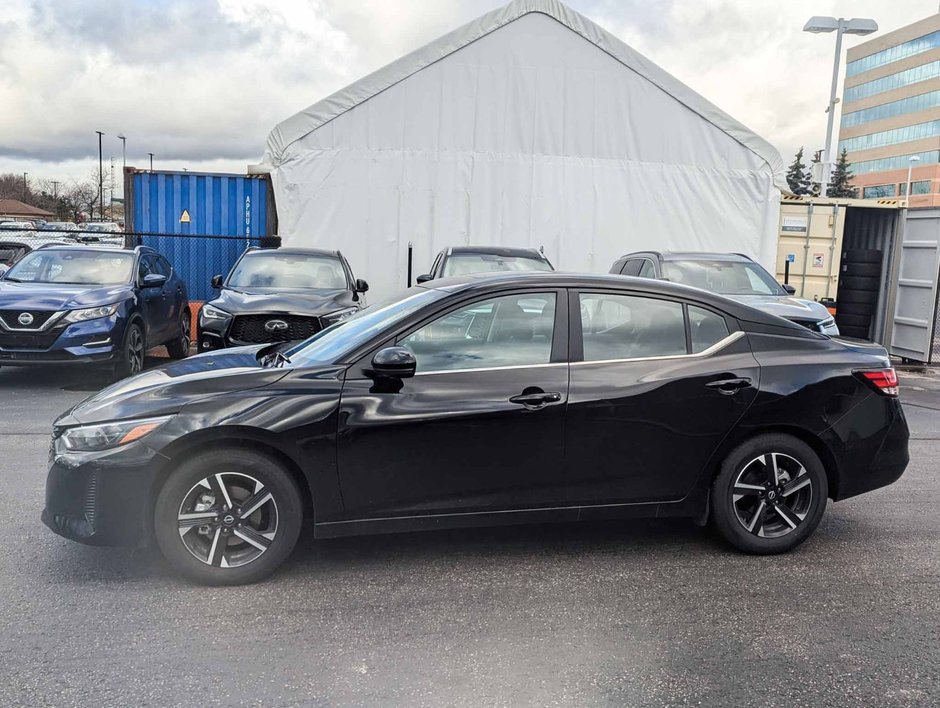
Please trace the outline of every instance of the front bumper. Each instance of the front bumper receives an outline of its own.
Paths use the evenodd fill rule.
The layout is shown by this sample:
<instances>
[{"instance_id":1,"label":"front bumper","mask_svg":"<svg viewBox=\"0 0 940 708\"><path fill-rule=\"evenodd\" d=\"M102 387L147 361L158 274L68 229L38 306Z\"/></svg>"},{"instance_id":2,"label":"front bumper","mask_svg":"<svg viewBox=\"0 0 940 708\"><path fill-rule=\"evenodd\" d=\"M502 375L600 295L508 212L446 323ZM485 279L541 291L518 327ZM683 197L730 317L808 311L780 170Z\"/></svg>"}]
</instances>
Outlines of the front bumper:
<instances>
[{"instance_id":1,"label":"front bumper","mask_svg":"<svg viewBox=\"0 0 940 708\"><path fill-rule=\"evenodd\" d=\"M123 546L140 544L149 534L150 507L155 478L155 463L159 454L142 443L136 442L113 450L91 453L51 454L51 466L47 476L45 506L41 516L43 523L56 533L68 539L91 545Z\"/></svg>"},{"instance_id":2,"label":"front bumper","mask_svg":"<svg viewBox=\"0 0 940 708\"><path fill-rule=\"evenodd\" d=\"M28 333L0 331L0 365L21 365L63 363L106 363L119 357L123 335L123 320L113 316L68 325L58 332L47 333L41 336Z\"/></svg>"}]
</instances>

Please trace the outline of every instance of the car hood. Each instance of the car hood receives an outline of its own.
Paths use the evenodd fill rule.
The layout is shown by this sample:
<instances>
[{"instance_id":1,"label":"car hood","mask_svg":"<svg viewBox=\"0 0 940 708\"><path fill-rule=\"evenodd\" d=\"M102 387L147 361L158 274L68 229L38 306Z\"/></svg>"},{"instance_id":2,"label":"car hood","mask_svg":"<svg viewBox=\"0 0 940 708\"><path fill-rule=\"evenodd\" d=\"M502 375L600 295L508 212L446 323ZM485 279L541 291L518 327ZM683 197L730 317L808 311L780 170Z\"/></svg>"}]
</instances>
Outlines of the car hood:
<instances>
[{"instance_id":1,"label":"car hood","mask_svg":"<svg viewBox=\"0 0 940 708\"><path fill-rule=\"evenodd\" d=\"M132 294L132 287L127 284L104 286L72 285L60 285L44 283L20 283L0 279L0 309L31 310L59 310L92 307L110 304L124 299Z\"/></svg>"},{"instance_id":2,"label":"car hood","mask_svg":"<svg viewBox=\"0 0 940 708\"><path fill-rule=\"evenodd\" d=\"M724 295L730 299L751 306L768 313L792 320L810 320L819 321L831 317L826 307L819 302L787 296L763 295Z\"/></svg>"},{"instance_id":3,"label":"car hood","mask_svg":"<svg viewBox=\"0 0 940 708\"><path fill-rule=\"evenodd\" d=\"M340 309L357 305L352 296L352 292L347 290L310 290L304 289L271 291L263 289L249 290L224 288L218 297L208 303L232 314L249 314L253 313L272 314L291 314L315 316L325 315Z\"/></svg>"},{"instance_id":4,"label":"car hood","mask_svg":"<svg viewBox=\"0 0 940 708\"><path fill-rule=\"evenodd\" d=\"M254 345L205 353L174 362L120 381L83 401L58 419L54 425L63 426L167 415L178 412L187 403L226 393L263 387L281 379L290 370L286 368L263 368L258 360L257 351L271 345Z\"/></svg>"}]
</instances>

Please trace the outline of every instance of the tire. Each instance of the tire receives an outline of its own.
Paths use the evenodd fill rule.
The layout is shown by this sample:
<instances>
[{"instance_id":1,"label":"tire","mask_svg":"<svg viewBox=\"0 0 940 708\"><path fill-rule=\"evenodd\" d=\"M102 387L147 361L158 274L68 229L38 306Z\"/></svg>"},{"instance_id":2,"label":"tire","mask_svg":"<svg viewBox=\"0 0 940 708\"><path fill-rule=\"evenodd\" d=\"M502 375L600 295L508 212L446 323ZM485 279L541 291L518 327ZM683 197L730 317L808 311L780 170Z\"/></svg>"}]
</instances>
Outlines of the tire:
<instances>
[{"instance_id":1,"label":"tire","mask_svg":"<svg viewBox=\"0 0 940 708\"><path fill-rule=\"evenodd\" d=\"M143 370L144 361L147 349L142 328L138 321L134 320L127 326L121 348L120 358L114 369L115 377L119 379L135 375Z\"/></svg>"},{"instance_id":2,"label":"tire","mask_svg":"<svg viewBox=\"0 0 940 708\"><path fill-rule=\"evenodd\" d=\"M254 583L267 577L277 569L294 549L300 533L303 514L302 496L295 480L281 464L265 455L247 448L230 448L199 453L183 461L170 475L159 492L154 511L154 530L157 542L165 558L178 573L199 584L224 586ZM244 511L247 515L243 521L238 514L242 502L253 507ZM181 514L202 514L200 518L187 517L181 522ZM208 519L204 524L196 525L201 517ZM181 535L180 527L190 529Z\"/></svg>"},{"instance_id":3,"label":"tire","mask_svg":"<svg viewBox=\"0 0 940 708\"><path fill-rule=\"evenodd\" d=\"M189 307L181 309L178 328L179 332L176 338L166 343L167 352L171 358L176 360L184 358L189 355L191 340L191 317Z\"/></svg>"},{"instance_id":4,"label":"tire","mask_svg":"<svg viewBox=\"0 0 940 708\"><path fill-rule=\"evenodd\" d=\"M869 339L870 327L856 327L839 325L839 330L840 332L839 337L843 337L866 340Z\"/></svg>"},{"instance_id":5,"label":"tire","mask_svg":"<svg viewBox=\"0 0 940 708\"><path fill-rule=\"evenodd\" d=\"M848 249L843 252L842 259L845 262L849 262L859 264L863 263L872 264L881 264L882 260L882 251L875 249Z\"/></svg>"},{"instance_id":6,"label":"tire","mask_svg":"<svg viewBox=\"0 0 940 708\"><path fill-rule=\"evenodd\" d=\"M753 554L776 554L791 550L807 539L818 525L826 508L828 492L826 473L818 457L808 445L787 434L771 433L757 436L741 444L727 455L713 484L711 510L713 522L723 537L738 550ZM777 462L778 485L767 487L774 473L772 460ZM795 485L791 492L785 491Z\"/></svg>"},{"instance_id":7,"label":"tire","mask_svg":"<svg viewBox=\"0 0 940 708\"><path fill-rule=\"evenodd\" d=\"M839 280L839 290L844 288L848 289L878 292L880 288L880 281L878 277L872 276L852 276L846 275Z\"/></svg>"},{"instance_id":8,"label":"tire","mask_svg":"<svg viewBox=\"0 0 940 708\"><path fill-rule=\"evenodd\" d=\"M840 288L837 295L839 305L848 304L863 304L873 306L878 302L878 291L871 291L847 289Z\"/></svg>"},{"instance_id":9,"label":"tire","mask_svg":"<svg viewBox=\"0 0 940 708\"><path fill-rule=\"evenodd\" d=\"M856 303L847 303L839 302L837 305L837 317L840 315L847 315L866 316L870 318L874 312L874 304Z\"/></svg>"},{"instance_id":10,"label":"tire","mask_svg":"<svg viewBox=\"0 0 940 708\"><path fill-rule=\"evenodd\" d=\"M878 264L842 262L841 266L841 270L843 277L847 276L874 277L879 278L881 274L881 265Z\"/></svg>"},{"instance_id":11,"label":"tire","mask_svg":"<svg viewBox=\"0 0 940 708\"><path fill-rule=\"evenodd\" d=\"M863 315L843 314L840 309L835 318L837 324L840 328L845 327L861 327L868 329L871 323L872 315Z\"/></svg>"}]
</instances>

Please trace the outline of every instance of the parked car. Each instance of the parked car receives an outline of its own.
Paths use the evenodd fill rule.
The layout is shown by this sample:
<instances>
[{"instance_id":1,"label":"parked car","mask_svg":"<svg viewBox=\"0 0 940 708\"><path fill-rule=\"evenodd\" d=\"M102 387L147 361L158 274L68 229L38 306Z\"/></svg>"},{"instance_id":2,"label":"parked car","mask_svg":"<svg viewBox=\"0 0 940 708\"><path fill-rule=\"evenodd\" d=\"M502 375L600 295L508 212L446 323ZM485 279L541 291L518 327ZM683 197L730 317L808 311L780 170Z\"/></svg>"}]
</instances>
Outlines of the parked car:
<instances>
[{"instance_id":1,"label":"parked car","mask_svg":"<svg viewBox=\"0 0 940 708\"><path fill-rule=\"evenodd\" d=\"M7 240L0 237L0 266L7 269L26 254L32 250L32 246L26 243L11 240Z\"/></svg>"},{"instance_id":2,"label":"parked car","mask_svg":"<svg viewBox=\"0 0 940 708\"><path fill-rule=\"evenodd\" d=\"M262 579L288 558L308 514L316 537L486 525L639 516L690 516L702 523L710 517L728 542L748 553L780 553L800 544L815 530L829 499L845 499L896 481L908 463L908 429L898 398L897 377L882 346L837 340L704 290L651 280L547 273L516 273L448 279L413 288L297 345L262 345L202 354L143 374L82 402L55 422L43 521L59 535L89 544L137 544L153 532L164 555L179 572L208 584L237 584Z\"/></svg>"},{"instance_id":3,"label":"parked car","mask_svg":"<svg viewBox=\"0 0 940 708\"><path fill-rule=\"evenodd\" d=\"M32 222L22 221L6 221L0 224L0 231L15 231L19 232L26 231L35 231L35 227Z\"/></svg>"},{"instance_id":4,"label":"parked car","mask_svg":"<svg viewBox=\"0 0 940 708\"><path fill-rule=\"evenodd\" d=\"M99 233L118 234L123 233L123 230L119 224L114 222L88 222L83 225L82 229L88 232Z\"/></svg>"},{"instance_id":5,"label":"parked car","mask_svg":"<svg viewBox=\"0 0 940 708\"><path fill-rule=\"evenodd\" d=\"M200 351L225 347L306 339L328 326L351 316L364 306L368 283L355 277L345 257L338 251L292 248L266 249L253 248L246 251L235 264L227 278L217 274L212 280L212 286L221 290L219 296L202 306L198 322L198 339Z\"/></svg>"},{"instance_id":6,"label":"parked car","mask_svg":"<svg viewBox=\"0 0 940 708\"><path fill-rule=\"evenodd\" d=\"M79 226L72 222L47 222L42 228L43 231L60 231L75 232L79 231Z\"/></svg>"},{"instance_id":7,"label":"parked car","mask_svg":"<svg viewBox=\"0 0 940 708\"><path fill-rule=\"evenodd\" d=\"M792 286L779 284L761 265L743 254L644 251L628 254L615 261L609 272L624 275L662 279L696 287L731 298L787 319L811 330L831 336L839 336L839 331L834 318L825 306L818 302L794 297L795 290Z\"/></svg>"},{"instance_id":8,"label":"parked car","mask_svg":"<svg viewBox=\"0 0 940 708\"><path fill-rule=\"evenodd\" d=\"M54 363L86 363L113 366L121 376L140 372L147 348L165 344L171 357L182 358L189 353L190 317L185 284L165 258L152 249L144 247L128 250L114 248L63 245L41 247L27 254L10 268L0 280L0 366Z\"/></svg>"},{"instance_id":9,"label":"parked car","mask_svg":"<svg viewBox=\"0 0 940 708\"><path fill-rule=\"evenodd\" d=\"M445 249L439 252L433 262L430 273L417 276L416 282L420 284L434 279L475 273L533 271L553 271L554 269L548 259L538 249L482 246L458 246Z\"/></svg>"}]
</instances>

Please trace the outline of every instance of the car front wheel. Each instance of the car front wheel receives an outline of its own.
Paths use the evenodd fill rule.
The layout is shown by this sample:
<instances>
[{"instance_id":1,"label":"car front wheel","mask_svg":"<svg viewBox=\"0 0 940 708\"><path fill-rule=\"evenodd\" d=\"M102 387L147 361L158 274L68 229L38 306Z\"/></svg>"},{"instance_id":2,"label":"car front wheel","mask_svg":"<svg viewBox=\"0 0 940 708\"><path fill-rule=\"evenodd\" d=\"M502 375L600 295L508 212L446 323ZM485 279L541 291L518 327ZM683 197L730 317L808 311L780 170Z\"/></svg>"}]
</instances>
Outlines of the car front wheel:
<instances>
[{"instance_id":1,"label":"car front wheel","mask_svg":"<svg viewBox=\"0 0 940 708\"><path fill-rule=\"evenodd\" d=\"M191 336L191 320L189 307L181 309L178 326L178 336L166 344L167 352L172 359L182 359L189 355Z\"/></svg>"},{"instance_id":2,"label":"car front wheel","mask_svg":"<svg viewBox=\"0 0 940 708\"><path fill-rule=\"evenodd\" d=\"M796 547L810 536L820 521L827 504L828 489L826 473L820 459L810 447L799 439L783 434L764 434L742 443L726 457L712 487L712 518L721 535L738 549L748 553L769 554L786 552Z\"/></svg>"},{"instance_id":3,"label":"car front wheel","mask_svg":"<svg viewBox=\"0 0 940 708\"><path fill-rule=\"evenodd\" d=\"M291 553L299 536L303 514L300 491L292 476L275 460L249 449L230 449L199 453L183 462L167 479L158 496L155 508L154 531L162 552L174 569L195 582L208 585L236 585L256 582L270 575Z\"/></svg>"},{"instance_id":4,"label":"car front wheel","mask_svg":"<svg viewBox=\"0 0 940 708\"><path fill-rule=\"evenodd\" d=\"M115 375L119 378L132 376L142 371L146 353L146 349L143 329L137 321L129 324L126 330L119 359L115 367Z\"/></svg>"}]
</instances>

